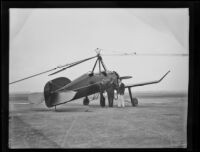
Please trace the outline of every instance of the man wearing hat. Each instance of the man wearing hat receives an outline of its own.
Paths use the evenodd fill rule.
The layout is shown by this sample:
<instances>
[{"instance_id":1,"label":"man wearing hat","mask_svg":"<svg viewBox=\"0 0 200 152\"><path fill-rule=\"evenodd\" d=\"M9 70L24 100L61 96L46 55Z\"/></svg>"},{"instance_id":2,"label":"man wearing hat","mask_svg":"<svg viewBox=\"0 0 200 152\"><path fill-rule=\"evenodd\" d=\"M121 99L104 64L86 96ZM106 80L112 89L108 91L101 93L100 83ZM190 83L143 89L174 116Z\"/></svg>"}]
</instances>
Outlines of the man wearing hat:
<instances>
[{"instance_id":1,"label":"man wearing hat","mask_svg":"<svg viewBox=\"0 0 200 152\"><path fill-rule=\"evenodd\" d=\"M118 91L119 96L118 103L118 107L125 107L124 95L125 87L124 83L121 82L121 79L118 79L119 88Z\"/></svg>"},{"instance_id":2,"label":"man wearing hat","mask_svg":"<svg viewBox=\"0 0 200 152\"><path fill-rule=\"evenodd\" d=\"M109 107L113 107L114 93L114 88L115 88L114 84L114 80L110 80L112 81L107 85L106 93L107 92L108 101Z\"/></svg>"}]
</instances>

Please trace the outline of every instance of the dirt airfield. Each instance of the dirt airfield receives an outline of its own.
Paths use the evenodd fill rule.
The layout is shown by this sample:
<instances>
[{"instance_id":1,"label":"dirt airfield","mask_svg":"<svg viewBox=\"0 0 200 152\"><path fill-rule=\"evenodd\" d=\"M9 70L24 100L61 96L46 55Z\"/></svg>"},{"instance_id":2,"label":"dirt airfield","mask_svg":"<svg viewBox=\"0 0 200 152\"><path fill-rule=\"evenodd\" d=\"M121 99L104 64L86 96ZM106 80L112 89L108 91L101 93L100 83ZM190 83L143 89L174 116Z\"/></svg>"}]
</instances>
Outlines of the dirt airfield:
<instances>
[{"instance_id":1,"label":"dirt airfield","mask_svg":"<svg viewBox=\"0 0 200 152\"><path fill-rule=\"evenodd\" d=\"M12 148L89 148L187 148L187 107L188 101L187 96L169 96L171 95L163 96L139 97L139 105L136 107L132 107L128 96L126 95L126 108L117 108L117 102L115 99L113 108L109 108L107 102L105 108L101 108L99 105L99 99L91 101L89 106L82 106L82 99L58 106L56 112L53 107L49 109L45 106L44 102L40 104L30 104L23 98L10 100L9 105L9 147Z\"/></svg>"}]
</instances>

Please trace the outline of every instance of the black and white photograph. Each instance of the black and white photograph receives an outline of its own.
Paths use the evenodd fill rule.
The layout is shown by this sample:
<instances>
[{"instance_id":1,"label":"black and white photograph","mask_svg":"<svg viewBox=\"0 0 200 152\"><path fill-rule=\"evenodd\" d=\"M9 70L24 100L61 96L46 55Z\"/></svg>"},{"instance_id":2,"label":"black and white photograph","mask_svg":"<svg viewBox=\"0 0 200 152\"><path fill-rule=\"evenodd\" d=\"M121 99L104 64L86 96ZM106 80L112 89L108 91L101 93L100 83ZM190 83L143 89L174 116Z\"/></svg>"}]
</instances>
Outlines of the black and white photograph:
<instances>
[{"instance_id":1,"label":"black and white photograph","mask_svg":"<svg viewBox=\"0 0 200 152\"><path fill-rule=\"evenodd\" d=\"M8 145L10 149L24 149L45 148L49 149L88 148L187 148L188 97L189 77L189 19L189 8L9 8L9 90Z\"/></svg>"}]
</instances>

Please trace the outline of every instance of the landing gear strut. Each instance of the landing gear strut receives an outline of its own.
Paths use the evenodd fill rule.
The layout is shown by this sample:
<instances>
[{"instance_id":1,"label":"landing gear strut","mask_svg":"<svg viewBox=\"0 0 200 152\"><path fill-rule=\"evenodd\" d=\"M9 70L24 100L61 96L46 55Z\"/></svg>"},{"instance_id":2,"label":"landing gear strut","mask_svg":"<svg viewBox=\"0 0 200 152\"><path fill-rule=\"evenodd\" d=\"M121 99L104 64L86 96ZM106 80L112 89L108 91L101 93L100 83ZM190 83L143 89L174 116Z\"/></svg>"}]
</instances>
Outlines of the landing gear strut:
<instances>
[{"instance_id":1,"label":"landing gear strut","mask_svg":"<svg viewBox=\"0 0 200 152\"><path fill-rule=\"evenodd\" d=\"M130 98L131 100L132 106L137 106L138 104L138 99L137 98L133 98L132 95L131 88L129 87L128 89Z\"/></svg>"}]
</instances>

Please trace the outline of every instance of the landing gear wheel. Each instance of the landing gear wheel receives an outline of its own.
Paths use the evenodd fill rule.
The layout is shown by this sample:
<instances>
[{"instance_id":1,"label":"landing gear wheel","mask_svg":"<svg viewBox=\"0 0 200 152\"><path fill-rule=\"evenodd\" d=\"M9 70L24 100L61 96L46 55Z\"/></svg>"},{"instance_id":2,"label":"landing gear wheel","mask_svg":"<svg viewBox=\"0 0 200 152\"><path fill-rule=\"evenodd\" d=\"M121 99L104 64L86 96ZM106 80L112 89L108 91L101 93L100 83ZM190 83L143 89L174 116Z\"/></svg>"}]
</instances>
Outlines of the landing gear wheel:
<instances>
[{"instance_id":1,"label":"landing gear wheel","mask_svg":"<svg viewBox=\"0 0 200 152\"><path fill-rule=\"evenodd\" d=\"M89 105L89 101L88 97L85 97L83 101L83 105Z\"/></svg>"},{"instance_id":2,"label":"landing gear wheel","mask_svg":"<svg viewBox=\"0 0 200 152\"><path fill-rule=\"evenodd\" d=\"M132 106L137 106L138 104L138 99L137 98L133 98L131 102L132 104Z\"/></svg>"},{"instance_id":3,"label":"landing gear wheel","mask_svg":"<svg viewBox=\"0 0 200 152\"><path fill-rule=\"evenodd\" d=\"M100 98L100 105L101 107L105 107L105 98L106 97L102 96Z\"/></svg>"}]
</instances>

